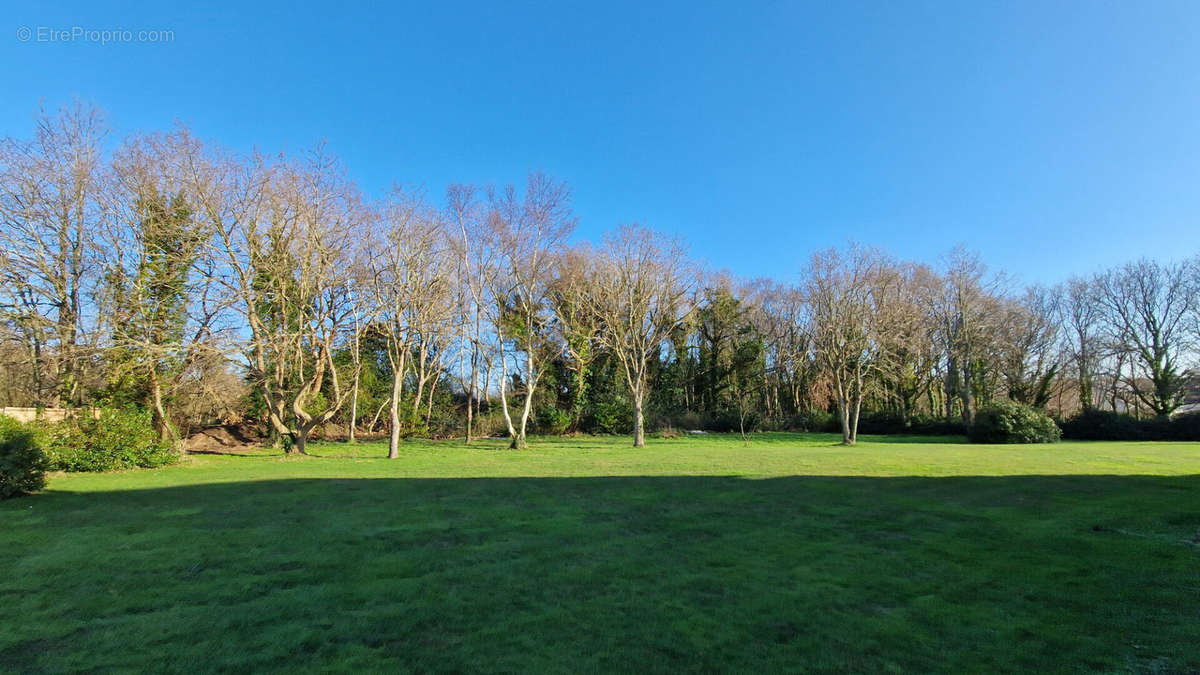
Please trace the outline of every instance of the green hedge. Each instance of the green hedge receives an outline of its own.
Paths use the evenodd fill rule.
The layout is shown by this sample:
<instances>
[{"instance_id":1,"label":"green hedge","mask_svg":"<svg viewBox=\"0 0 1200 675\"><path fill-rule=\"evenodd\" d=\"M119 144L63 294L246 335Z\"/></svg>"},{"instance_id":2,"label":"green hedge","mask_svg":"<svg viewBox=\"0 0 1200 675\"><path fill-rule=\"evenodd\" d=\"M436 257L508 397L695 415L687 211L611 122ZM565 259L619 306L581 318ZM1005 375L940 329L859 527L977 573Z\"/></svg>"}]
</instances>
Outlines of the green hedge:
<instances>
[{"instance_id":1,"label":"green hedge","mask_svg":"<svg viewBox=\"0 0 1200 675\"><path fill-rule=\"evenodd\" d=\"M1126 414L1100 410L1086 410L1071 418L1060 423L1064 438L1084 440L1157 441L1200 441L1200 413L1185 414L1173 419L1154 418L1148 419L1138 419Z\"/></svg>"}]
</instances>

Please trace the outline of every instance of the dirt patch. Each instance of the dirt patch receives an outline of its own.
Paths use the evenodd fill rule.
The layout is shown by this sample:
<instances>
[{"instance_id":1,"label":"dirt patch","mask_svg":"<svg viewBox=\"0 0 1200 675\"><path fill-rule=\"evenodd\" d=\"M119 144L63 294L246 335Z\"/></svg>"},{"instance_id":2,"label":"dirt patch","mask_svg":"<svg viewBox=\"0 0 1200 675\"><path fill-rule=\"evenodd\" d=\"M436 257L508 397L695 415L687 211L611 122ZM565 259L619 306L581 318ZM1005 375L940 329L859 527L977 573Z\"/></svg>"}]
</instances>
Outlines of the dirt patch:
<instances>
[{"instance_id":1,"label":"dirt patch","mask_svg":"<svg viewBox=\"0 0 1200 675\"><path fill-rule=\"evenodd\" d=\"M258 448L262 444L262 439L254 428L244 425L226 425L207 428L193 434L183 441L182 446L185 452L193 453L216 452L234 452Z\"/></svg>"}]
</instances>

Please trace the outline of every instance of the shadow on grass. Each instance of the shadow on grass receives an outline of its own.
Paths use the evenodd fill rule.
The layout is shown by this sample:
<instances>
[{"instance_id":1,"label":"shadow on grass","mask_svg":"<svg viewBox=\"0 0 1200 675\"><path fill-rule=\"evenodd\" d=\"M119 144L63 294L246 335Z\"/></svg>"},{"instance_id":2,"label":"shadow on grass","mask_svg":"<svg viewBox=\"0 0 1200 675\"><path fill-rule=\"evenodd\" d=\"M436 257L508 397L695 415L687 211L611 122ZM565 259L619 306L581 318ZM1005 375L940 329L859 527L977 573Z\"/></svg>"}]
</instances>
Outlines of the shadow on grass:
<instances>
[{"instance_id":1,"label":"shadow on grass","mask_svg":"<svg viewBox=\"0 0 1200 675\"><path fill-rule=\"evenodd\" d=\"M298 670L326 668L441 671L782 670L855 671L1135 670L1186 671L1200 667L1200 645L1196 639L1200 552L1192 542L1200 526L1200 476L1030 476L926 478L792 477L764 479L665 477L273 480L92 493L52 492L0 504L0 663L13 670Z\"/></svg>"}]
</instances>

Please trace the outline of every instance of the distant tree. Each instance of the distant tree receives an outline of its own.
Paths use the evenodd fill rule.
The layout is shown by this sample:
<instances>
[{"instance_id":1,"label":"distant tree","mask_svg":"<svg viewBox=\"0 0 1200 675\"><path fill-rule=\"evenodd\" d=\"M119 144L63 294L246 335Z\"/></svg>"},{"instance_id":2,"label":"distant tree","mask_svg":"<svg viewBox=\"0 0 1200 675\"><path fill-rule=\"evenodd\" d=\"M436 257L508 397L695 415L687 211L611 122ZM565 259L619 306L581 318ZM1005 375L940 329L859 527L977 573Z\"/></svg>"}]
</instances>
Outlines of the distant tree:
<instances>
[{"instance_id":1,"label":"distant tree","mask_svg":"<svg viewBox=\"0 0 1200 675\"><path fill-rule=\"evenodd\" d=\"M884 260L877 251L852 245L846 252L831 249L813 255L806 276L805 291L812 310L814 329L814 350L833 384L844 445L855 445L857 438L857 429L870 371L877 366L881 344L876 333L875 318L882 297L879 286Z\"/></svg>"},{"instance_id":2,"label":"distant tree","mask_svg":"<svg viewBox=\"0 0 1200 675\"><path fill-rule=\"evenodd\" d=\"M566 367L573 376L573 397L570 404L571 427L578 427L582 419L587 393L588 369L596 357L599 334L602 328L602 323L592 304L594 263L595 254L589 245L581 245L576 247L564 249L555 259L555 270L551 293L551 301L561 342L565 353Z\"/></svg>"},{"instance_id":3,"label":"distant tree","mask_svg":"<svg viewBox=\"0 0 1200 675\"><path fill-rule=\"evenodd\" d=\"M246 163L221 155L196 153L190 158L198 213L213 230L223 269L221 278L237 301L235 305L250 329L243 349L249 377L265 402L267 421L273 430L290 441L286 451L304 454L311 431L333 418L353 393L343 382L334 359L335 348L353 320L350 298L356 241L361 238L364 219L360 198L335 161L319 148L302 160L271 165L257 157Z\"/></svg>"},{"instance_id":4,"label":"distant tree","mask_svg":"<svg viewBox=\"0 0 1200 675\"><path fill-rule=\"evenodd\" d=\"M1125 377L1125 384L1139 402L1148 407L1156 416L1167 418L1181 403L1186 378L1183 360L1195 337L1188 323L1198 299L1193 276L1188 263L1166 265L1142 259L1099 275L1096 282L1096 297L1104 313L1105 322L1113 343L1128 356L1130 371Z\"/></svg>"},{"instance_id":5,"label":"distant tree","mask_svg":"<svg viewBox=\"0 0 1200 675\"><path fill-rule=\"evenodd\" d=\"M526 447L527 428L534 397L545 368L559 350L555 344L556 334L551 324L554 320L551 304L553 262L577 223L570 208L570 190L565 183L556 182L544 174L536 173L529 176L523 195L511 187L490 193L487 221L489 243L494 248L496 271L489 276L493 326L499 347L500 385L500 401L513 450ZM519 422L514 423L508 392L509 386L508 353L511 344L512 350L524 354L524 360L514 374L522 375L519 393L523 399L519 413Z\"/></svg>"},{"instance_id":6,"label":"distant tree","mask_svg":"<svg viewBox=\"0 0 1200 675\"><path fill-rule=\"evenodd\" d=\"M217 331L219 318L225 306L208 262L210 233L196 218L178 165L186 135L182 129L177 133L136 138L127 143L113 160L116 195L112 210L117 216L116 226L102 238L111 253L104 267L109 305L106 315L111 328L110 377L131 376L137 384L136 400L151 411L153 423L161 441L173 440L177 435L171 423L175 394L193 369L200 367L219 351Z\"/></svg>"},{"instance_id":7,"label":"distant tree","mask_svg":"<svg viewBox=\"0 0 1200 675\"><path fill-rule=\"evenodd\" d=\"M812 353L812 326L810 313L801 288L771 282L761 291L756 311L767 354L767 367L773 375L772 383L776 409L781 410L786 406L779 392L786 387L787 393L786 405L794 413L800 413L811 404L816 368Z\"/></svg>"},{"instance_id":8,"label":"distant tree","mask_svg":"<svg viewBox=\"0 0 1200 675\"><path fill-rule=\"evenodd\" d=\"M944 353L945 365L946 417L951 417L951 402L955 397L960 402L962 421L968 425L972 422L982 378L995 351L995 335L1000 314L998 310L997 291L1002 281L999 277L989 277L986 268L977 256L960 247L951 251L946 260L946 268L937 291L931 298L930 308L935 327L935 333Z\"/></svg>"},{"instance_id":9,"label":"distant tree","mask_svg":"<svg viewBox=\"0 0 1200 675\"><path fill-rule=\"evenodd\" d=\"M1044 409L1051 399L1053 383L1059 372L1058 346L1060 333L1059 311L1059 297L1053 289L1031 287L1022 298L1001 303L1002 320L997 327L1000 347L1000 366L1010 399L1040 410Z\"/></svg>"},{"instance_id":10,"label":"distant tree","mask_svg":"<svg viewBox=\"0 0 1200 675\"><path fill-rule=\"evenodd\" d=\"M98 109L78 103L53 115L41 113L32 141L10 138L0 140L0 290L6 296L0 308L26 343L32 374L32 401L36 406L80 405L83 399L82 369L91 354L84 354L85 324L89 318L84 306L99 281L97 238L109 197L110 181L102 150L108 131Z\"/></svg>"},{"instance_id":11,"label":"distant tree","mask_svg":"<svg viewBox=\"0 0 1200 675\"><path fill-rule=\"evenodd\" d=\"M760 405L764 398L766 382L764 376L766 370L764 341L757 325L749 321L743 321L732 337L729 365L726 375L729 385L729 394L738 418L738 428L744 442L747 440L747 420L761 418Z\"/></svg>"},{"instance_id":12,"label":"distant tree","mask_svg":"<svg viewBox=\"0 0 1200 675\"><path fill-rule=\"evenodd\" d=\"M1073 365L1078 389L1080 407L1087 411L1096 405L1096 389L1095 380L1103 350L1102 337L1100 333L1103 314L1102 308L1096 296L1097 288L1092 280L1081 278L1071 278L1062 290L1058 321L1065 336L1066 351Z\"/></svg>"},{"instance_id":13,"label":"distant tree","mask_svg":"<svg viewBox=\"0 0 1200 675\"><path fill-rule=\"evenodd\" d=\"M643 447L645 443L644 409L650 386L650 370L662 352L664 340L682 324L693 308L693 292L697 275L681 240L664 236L644 226L631 225L619 228L605 236L603 243L597 251L592 293L594 309L603 327L600 333L601 342L617 359L633 402L634 432L634 447Z\"/></svg>"},{"instance_id":14,"label":"distant tree","mask_svg":"<svg viewBox=\"0 0 1200 675\"><path fill-rule=\"evenodd\" d=\"M439 216L420 199L396 189L383 204L370 260L371 284L378 326L385 337L392 384L389 407L391 426L388 458L398 458L401 430L405 423L400 414L404 383L409 371L413 372L416 387L411 411L406 414L410 423L415 425L424 396L424 389L435 369L431 362L438 357L441 334L455 307L451 298L455 260Z\"/></svg>"},{"instance_id":15,"label":"distant tree","mask_svg":"<svg viewBox=\"0 0 1200 675\"><path fill-rule=\"evenodd\" d=\"M936 346L926 300L937 287L936 275L924 265L888 263L881 265L876 287L875 339L879 342L876 369L883 385L885 400L891 400L898 409L902 420L907 425L911 420L922 396L928 394L939 355Z\"/></svg>"},{"instance_id":16,"label":"distant tree","mask_svg":"<svg viewBox=\"0 0 1200 675\"><path fill-rule=\"evenodd\" d=\"M457 288L460 317L462 346L460 350L460 377L466 397L464 440L468 444L472 441L474 418L480 407L480 399L487 397L489 371L483 318L496 269L494 262L495 250L491 245L482 205L479 201L476 188L469 185L455 184L448 187L446 194L446 218L459 258ZM469 374L463 360L469 353Z\"/></svg>"}]
</instances>

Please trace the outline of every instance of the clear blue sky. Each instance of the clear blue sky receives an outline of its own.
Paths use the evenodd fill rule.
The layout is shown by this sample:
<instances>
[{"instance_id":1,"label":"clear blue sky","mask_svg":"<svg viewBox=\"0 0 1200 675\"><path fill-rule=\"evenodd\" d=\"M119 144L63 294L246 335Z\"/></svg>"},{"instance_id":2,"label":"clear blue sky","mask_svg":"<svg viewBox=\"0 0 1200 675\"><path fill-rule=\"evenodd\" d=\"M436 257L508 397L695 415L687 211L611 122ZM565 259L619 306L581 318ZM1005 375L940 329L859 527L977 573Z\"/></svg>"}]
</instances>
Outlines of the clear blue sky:
<instances>
[{"instance_id":1,"label":"clear blue sky","mask_svg":"<svg viewBox=\"0 0 1200 675\"><path fill-rule=\"evenodd\" d=\"M368 192L398 182L423 185L439 197L447 182L520 182L529 169L543 169L573 184L582 238L634 220L687 236L698 256L740 274L791 278L812 250L854 239L931 263L958 241L1025 281L1052 281L1143 255L1171 260L1200 250L1200 2L1037 2L675 3L423 3L230 3L223 10L97 0L78 4L35 2L4 5L0 69L4 73L0 134L27 136L39 101L53 108L76 97L99 104L120 132L167 128L175 119L239 149L297 150L325 138ZM173 29L174 41L160 44L44 43L17 39L21 27Z\"/></svg>"}]
</instances>

